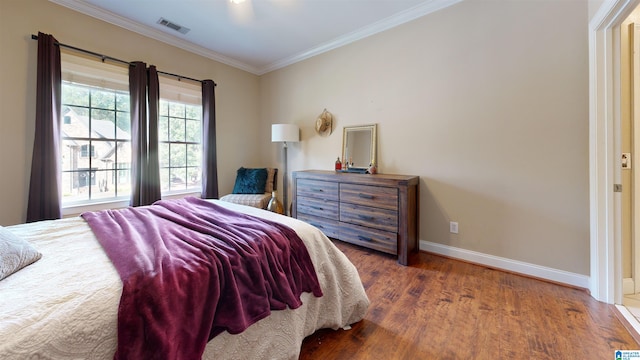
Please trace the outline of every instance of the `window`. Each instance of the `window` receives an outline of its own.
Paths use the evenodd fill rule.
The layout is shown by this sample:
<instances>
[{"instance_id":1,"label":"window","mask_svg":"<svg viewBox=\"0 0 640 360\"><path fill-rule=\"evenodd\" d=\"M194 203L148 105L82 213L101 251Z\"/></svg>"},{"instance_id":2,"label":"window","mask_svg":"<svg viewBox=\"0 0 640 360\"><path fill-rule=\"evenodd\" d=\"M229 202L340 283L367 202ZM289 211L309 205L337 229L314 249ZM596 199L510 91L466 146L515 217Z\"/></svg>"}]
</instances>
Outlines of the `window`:
<instances>
[{"instance_id":1,"label":"window","mask_svg":"<svg viewBox=\"0 0 640 360\"><path fill-rule=\"evenodd\" d=\"M62 174L62 201L63 207L96 203L128 200L131 193L131 140L130 99L128 89L128 67L105 63L62 51L61 55L62 65L62 131L61 140ZM162 195L189 192L199 192L201 187L201 144L202 110L200 85L160 76L159 158Z\"/></svg>"},{"instance_id":2,"label":"window","mask_svg":"<svg viewBox=\"0 0 640 360\"><path fill-rule=\"evenodd\" d=\"M193 105L164 100L160 100L159 117L159 159L162 193L179 191L201 189L201 165L202 153L201 148L202 106Z\"/></svg>"},{"instance_id":3,"label":"window","mask_svg":"<svg viewBox=\"0 0 640 360\"><path fill-rule=\"evenodd\" d=\"M128 197L131 189L130 180L131 147L130 134L129 93L123 91L79 84L63 81L62 88L62 104L63 118L69 120L63 122L61 143L62 169L62 200L63 204Z\"/></svg>"},{"instance_id":4,"label":"window","mask_svg":"<svg viewBox=\"0 0 640 360\"><path fill-rule=\"evenodd\" d=\"M163 195L180 192L201 192L202 130L202 92L200 84L187 81L180 81L174 78L160 76L160 97L158 126L159 148L159 158L161 189Z\"/></svg>"}]
</instances>

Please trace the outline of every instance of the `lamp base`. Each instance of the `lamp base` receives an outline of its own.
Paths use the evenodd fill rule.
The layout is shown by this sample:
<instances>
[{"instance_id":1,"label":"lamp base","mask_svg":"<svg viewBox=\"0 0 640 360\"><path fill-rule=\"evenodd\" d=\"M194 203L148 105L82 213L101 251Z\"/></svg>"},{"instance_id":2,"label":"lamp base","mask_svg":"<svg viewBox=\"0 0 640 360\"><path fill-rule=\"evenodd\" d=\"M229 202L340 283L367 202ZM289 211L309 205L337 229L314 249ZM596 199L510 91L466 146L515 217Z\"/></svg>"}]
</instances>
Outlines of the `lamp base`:
<instances>
[{"instance_id":1,"label":"lamp base","mask_svg":"<svg viewBox=\"0 0 640 360\"><path fill-rule=\"evenodd\" d=\"M288 200L288 171L287 167L288 163L287 154L287 144L288 143L284 142L283 152L284 160L283 184L283 199L284 215L289 216L290 216Z\"/></svg>"}]
</instances>

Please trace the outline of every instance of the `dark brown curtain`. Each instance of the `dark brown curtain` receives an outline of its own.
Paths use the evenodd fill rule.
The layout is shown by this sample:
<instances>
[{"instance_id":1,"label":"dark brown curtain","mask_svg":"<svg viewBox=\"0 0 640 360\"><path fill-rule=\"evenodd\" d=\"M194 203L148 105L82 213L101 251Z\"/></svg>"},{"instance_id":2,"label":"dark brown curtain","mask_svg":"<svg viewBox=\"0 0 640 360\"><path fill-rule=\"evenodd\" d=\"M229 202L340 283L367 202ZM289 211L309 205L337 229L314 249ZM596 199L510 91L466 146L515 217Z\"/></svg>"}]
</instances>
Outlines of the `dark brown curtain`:
<instances>
[{"instance_id":1,"label":"dark brown curtain","mask_svg":"<svg viewBox=\"0 0 640 360\"><path fill-rule=\"evenodd\" d=\"M27 222L61 218L61 189L60 156L61 70L60 50L55 38L51 35L39 33L38 38L36 112L34 145L32 155L31 174L27 212Z\"/></svg>"},{"instance_id":2,"label":"dark brown curtain","mask_svg":"<svg viewBox=\"0 0 640 360\"><path fill-rule=\"evenodd\" d=\"M151 65L147 70L148 76L148 104L149 108L148 125L148 149L147 166L146 191L148 194L148 201L152 203L157 200L161 199L161 188L159 171L158 140L159 98L160 100L159 89L159 83L158 74L155 66Z\"/></svg>"},{"instance_id":3,"label":"dark brown curtain","mask_svg":"<svg viewBox=\"0 0 640 360\"><path fill-rule=\"evenodd\" d=\"M147 71L145 62L132 62L129 67L129 81L131 112L131 151L132 161L131 165L132 187L130 206L136 206L149 205L161 198L159 181L157 132L159 88L157 73L154 66L152 71ZM147 116L147 106L149 106L149 116ZM146 97L149 90L149 98Z\"/></svg>"},{"instance_id":4,"label":"dark brown curtain","mask_svg":"<svg viewBox=\"0 0 640 360\"><path fill-rule=\"evenodd\" d=\"M218 186L217 167L216 144L216 124L215 101L215 83L211 80L203 80L202 85L203 128L203 153L202 176L202 198L219 198Z\"/></svg>"}]
</instances>

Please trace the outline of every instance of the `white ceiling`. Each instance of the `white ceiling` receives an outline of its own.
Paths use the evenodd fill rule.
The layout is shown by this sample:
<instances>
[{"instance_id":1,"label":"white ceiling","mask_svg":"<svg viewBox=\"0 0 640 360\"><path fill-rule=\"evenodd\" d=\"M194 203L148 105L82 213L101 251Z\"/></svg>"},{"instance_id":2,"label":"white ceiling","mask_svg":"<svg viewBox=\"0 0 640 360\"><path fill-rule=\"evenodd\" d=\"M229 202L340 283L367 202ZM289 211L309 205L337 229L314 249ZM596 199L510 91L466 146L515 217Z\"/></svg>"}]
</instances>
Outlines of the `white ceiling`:
<instances>
[{"instance_id":1,"label":"white ceiling","mask_svg":"<svg viewBox=\"0 0 640 360\"><path fill-rule=\"evenodd\" d=\"M244 70L260 75L385 30L451 5L462 0L246 0L238 5L226 0L49 0L55 3L144 35ZM191 30L183 34L157 23L162 18Z\"/></svg>"}]
</instances>

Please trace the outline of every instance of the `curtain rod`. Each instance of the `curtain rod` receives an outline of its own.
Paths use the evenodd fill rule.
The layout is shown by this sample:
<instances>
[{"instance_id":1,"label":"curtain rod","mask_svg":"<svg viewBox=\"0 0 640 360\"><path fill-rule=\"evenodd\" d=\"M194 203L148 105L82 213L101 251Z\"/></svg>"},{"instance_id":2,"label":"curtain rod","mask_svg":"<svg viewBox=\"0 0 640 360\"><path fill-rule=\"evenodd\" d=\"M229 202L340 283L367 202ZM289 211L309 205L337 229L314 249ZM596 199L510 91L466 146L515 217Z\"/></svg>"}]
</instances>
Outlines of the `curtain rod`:
<instances>
[{"instance_id":1,"label":"curtain rod","mask_svg":"<svg viewBox=\"0 0 640 360\"><path fill-rule=\"evenodd\" d=\"M55 44L61 47L72 49L72 50L88 54L97 57L101 58L103 62L107 59L113 61L128 65L132 64L131 62L105 55L91 51L69 45L61 43L56 40ZM183 79L201 83L204 81L184 76L166 72L157 70L158 74L162 74L168 76L176 77L179 81ZM37 35L32 34L31 39L35 40L39 39ZM214 81L214 86L218 86L217 85Z\"/></svg>"}]
</instances>

